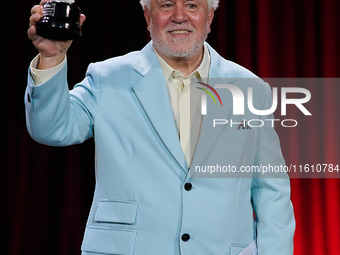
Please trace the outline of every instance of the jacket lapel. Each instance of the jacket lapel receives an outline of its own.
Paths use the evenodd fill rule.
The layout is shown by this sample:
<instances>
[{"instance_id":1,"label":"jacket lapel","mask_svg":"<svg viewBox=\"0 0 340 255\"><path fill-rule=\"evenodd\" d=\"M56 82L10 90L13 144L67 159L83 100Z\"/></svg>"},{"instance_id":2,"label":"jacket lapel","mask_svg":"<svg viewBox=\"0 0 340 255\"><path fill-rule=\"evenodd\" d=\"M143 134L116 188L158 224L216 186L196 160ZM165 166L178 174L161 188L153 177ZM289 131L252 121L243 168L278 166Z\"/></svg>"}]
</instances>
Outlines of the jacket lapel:
<instances>
[{"instance_id":1,"label":"jacket lapel","mask_svg":"<svg viewBox=\"0 0 340 255\"><path fill-rule=\"evenodd\" d=\"M226 102L232 102L232 98L230 94L224 93L219 93L220 89L216 91L220 94L223 104L223 108L219 105L215 106L214 102L208 96L207 101L207 115L203 115L201 130L195 153L191 167L193 171L196 166L204 165L204 163L210 156L211 158L210 152L212 152L214 147L217 143L217 141L220 136L221 132L225 129L227 125L218 125L215 127L213 127L213 119L224 119L229 120L232 113L232 104ZM209 51L211 59L210 69L209 74L209 80L208 84L214 87L217 84L233 84L236 80L235 76L233 72L228 70L228 66L226 63L222 63L223 59L216 51L207 44ZM194 176L194 171L190 172L192 177ZM222 74L221 70L223 70L223 74Z\"/></svg>"},{"instance_id":2,"label":"jacket lapel","mask_svg":"<svg viewBox=\"0 0 340 255\"><path fill-rule=\"evenodd\" d=\"M152 43L150 42L140 53L134 67L135 71L141 74L141 79L136 82L133 86L132 89L136 96L149 121L155 132L171 156L186 174L188 169L179 141L174 121L165 79L162 69L152 48Z\"/></svg>"}]
</instances>

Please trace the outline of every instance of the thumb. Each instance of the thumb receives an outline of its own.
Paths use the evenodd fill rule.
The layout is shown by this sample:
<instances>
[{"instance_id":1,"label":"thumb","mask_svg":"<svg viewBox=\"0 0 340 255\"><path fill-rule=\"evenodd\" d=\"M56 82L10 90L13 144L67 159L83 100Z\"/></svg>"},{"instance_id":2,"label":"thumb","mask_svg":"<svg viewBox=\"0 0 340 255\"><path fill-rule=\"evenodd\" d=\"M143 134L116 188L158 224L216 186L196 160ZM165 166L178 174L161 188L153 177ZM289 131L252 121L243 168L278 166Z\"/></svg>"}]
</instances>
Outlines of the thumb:
<instances>
[{"instance_id":1,"label":"thumb","mask_svg":"<svg viewBox=\"0 0 340 255\"><path fill-rule=\"evenodd\" d=\"M40 5L44 4L45 3L51 1L49 0L41 0Z\"/></svg>"},{"instance_id":2,"label":"thumb","mask_svg":"<svg viewBox=\"0 0 340 255\"><path fill-rule=\"evenodd\" d=\"M83 14L81 14L80 19L80 26L82 26L86 19L86 16Z\"/></svg>"}]
</instances>

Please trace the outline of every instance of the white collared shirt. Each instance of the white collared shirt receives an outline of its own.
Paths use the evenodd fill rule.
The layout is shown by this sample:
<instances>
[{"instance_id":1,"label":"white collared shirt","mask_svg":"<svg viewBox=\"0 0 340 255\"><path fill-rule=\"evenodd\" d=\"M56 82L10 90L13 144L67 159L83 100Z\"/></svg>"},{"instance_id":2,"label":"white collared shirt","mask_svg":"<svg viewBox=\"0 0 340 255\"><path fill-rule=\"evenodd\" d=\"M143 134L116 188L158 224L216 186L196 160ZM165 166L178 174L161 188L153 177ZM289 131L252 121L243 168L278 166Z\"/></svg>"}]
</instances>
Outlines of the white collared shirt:
<instances>
[{"instance_id":1,"label":"white collared shirt","mask_svg":"<svg viewBox=\"0 0 340 255\"><path fill-rule=\"evenodd\" d=\"M210 66L210 55L207 46L204 44L203 58L201 63L198 68L189 75L184 77L183 73L173 68L161 58L154 48L154 50L163 71L165 78L168 92L174 120L176 125L177 131L181 141L181 145L189 167L193 157L199 134L201 125L201 116L200 112L201 98L202 91L195 87L203 87L196 82L202 82L208 78ZM186 141L183 141L183 136L185 136Z\"/></svg>"}]
</instances>

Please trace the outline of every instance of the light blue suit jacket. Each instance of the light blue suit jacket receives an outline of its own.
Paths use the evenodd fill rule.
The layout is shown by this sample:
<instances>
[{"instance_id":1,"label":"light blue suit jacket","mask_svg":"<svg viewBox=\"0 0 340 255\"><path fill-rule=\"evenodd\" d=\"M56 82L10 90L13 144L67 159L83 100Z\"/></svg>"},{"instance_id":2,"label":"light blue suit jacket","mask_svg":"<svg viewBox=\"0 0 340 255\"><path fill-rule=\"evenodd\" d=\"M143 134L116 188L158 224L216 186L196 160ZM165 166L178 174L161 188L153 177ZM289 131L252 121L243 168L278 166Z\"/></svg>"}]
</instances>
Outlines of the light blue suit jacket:
<instances>
[{"instance_id":1,"label":"light blue suit jacket","mask_svg":"<svg viewBox=\"0 0 340 255\"><path fill-rule=\"evenodd\" d=\"M179 141L174 122L163 72L152 49L151 42L143 50L90 65L85 79L74 87L73 91L68 91L66 67L46 83L34 87L30 74L25 98L27 124L28 130L33 139L44 144L56 146L63 146L80 143L91 137L95 140L95 156L96 184L94 197L85 232L82 247L83 254L168 255L236 255L256 238L259 255L287 255L293 253L293 237L295 225L290 197L289 178L191 178ZM212 137L200 139L197 147L198 155L200 148L210 146L212 151L222 153L222 163L235 165L284 164L277 136L273 128L266 127L256 130L247 130L251 133L238 133L234 130L217 132ZM252 78L256 76L251 72L219 56L209 45L208 47L211 57L210 77L219 78ZM269 86L261 84L257 88L259 92L256 98L256 104L268 109L271 103ZM195 155L193 164L200 164L202 159ZM186 190L187 183L191 183L193 188ZM257 217L254 221L253 209ZM183 241L183 234L188 240Z\"/></svg>"}]
</instances>

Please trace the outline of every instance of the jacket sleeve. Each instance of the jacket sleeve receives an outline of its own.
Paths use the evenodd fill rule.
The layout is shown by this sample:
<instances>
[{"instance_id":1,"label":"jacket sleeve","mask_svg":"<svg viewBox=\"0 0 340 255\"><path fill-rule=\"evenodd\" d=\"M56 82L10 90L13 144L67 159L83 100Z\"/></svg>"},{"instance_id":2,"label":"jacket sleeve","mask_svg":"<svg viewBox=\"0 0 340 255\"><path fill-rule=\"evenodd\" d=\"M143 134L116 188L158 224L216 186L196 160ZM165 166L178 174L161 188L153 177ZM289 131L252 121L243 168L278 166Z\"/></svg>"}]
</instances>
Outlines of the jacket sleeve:
<instances>
[{"instance_id":1,"label":"jacket sleeve","mask_svg":"<svg viewBox=\"0 0 340 255\"><path fill-rule=\"evenodd\" d=\"M29 70L27 87L25 93L26 124L29 133L33 139L42 144L57 146L63 146L80 143L93 136L93 124L98 105L100 95L99 84L99 78L92 63L89 67L84 80L75 86L73 90L69 91L67 80L67 64L54 76L46 82L39 85L35 86Z\"/></svg>"},{"instance_id":2,"label":"jacket sleeve","mask_svg":"<svg viewBox=\"0 0 340 255\"><path fill-rule=\"evenodd\" d=\"M290 198L290 181L288 176L284 171L272 173L260 173L253 179L252 186L252 202L256 221L257 241L258 255L293 255L293 239L295 228L295 224L293 208ZM285 164L281 151L278 137L273 127L272 121L264 121L265 125L261 127L259 132L256 156L255 161L256 166L276 167L281 169ZM269 109L272 104L270 87L268 85L263 109ZM262 119L274 119L273 115L262 116Z\"/></svg>"}]
</instances>

